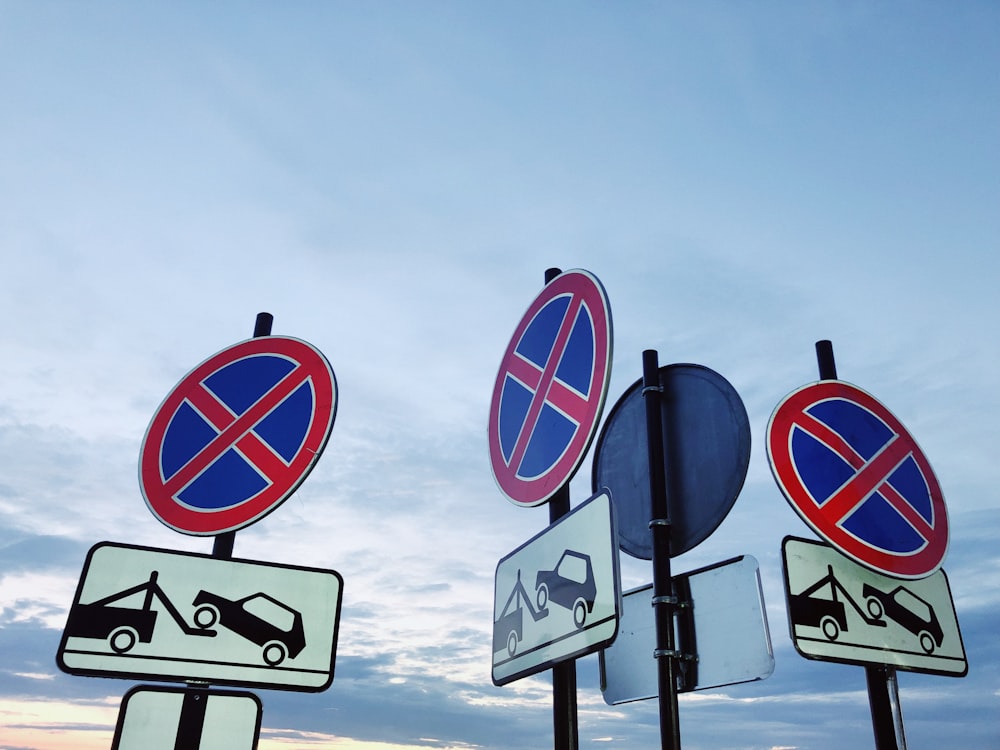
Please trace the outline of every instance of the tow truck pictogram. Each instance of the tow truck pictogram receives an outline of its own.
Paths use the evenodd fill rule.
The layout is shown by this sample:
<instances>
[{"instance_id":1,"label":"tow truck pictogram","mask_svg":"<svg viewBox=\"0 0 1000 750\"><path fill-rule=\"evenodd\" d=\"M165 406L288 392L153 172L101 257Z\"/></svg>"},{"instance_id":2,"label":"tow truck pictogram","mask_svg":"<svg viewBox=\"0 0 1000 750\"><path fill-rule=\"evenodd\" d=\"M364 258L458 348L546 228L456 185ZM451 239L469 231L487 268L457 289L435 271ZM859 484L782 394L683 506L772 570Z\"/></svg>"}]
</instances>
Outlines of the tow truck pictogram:
<instances>
[{"instance_id":1,"label":"tow truck pictogram","mask_svg":"<svg viewBox=\"0 0 1000 750\"><path fill-rule=\"evenodd\" d=\"M513 657L516 652L518 643L523 639L523 615L525 607L535 622L546 617L550 613L543 603L537 611L532 605L530 599L521 579L521 571L518 570L517 581L497 620L494 624L493 646L494 652L500 651L506 648L509 656ZM511 609L513 603L516 607Z\"/></svg>"},{"instance_id":2,"label":"tow truck pictogram","mask_svg":"<svg viewBox=\"0 0 1000 750\"><path fill-rule=\"evenodd\" d=\"M193 636L212 637L216 635L216 630L194 628L189 625L158 584L158 571L154 570L150 574L148 581L87 604L77 603L71 608L66 627L66 634L73 637L107 639L111 650L118 654L123 654L131 650L137 642L151 643L158 612L152 608L154 596L185 634ZM112 606L116 602L141 593L145 594L141 608Z\"/></svg>"},{"instance_id":3,"label":"tow truck pictogram","mask_svg":"<svg viewBox=\"0 0 1000 750\"><path fill-rule=\"evenodd\" d=\"M832 565L828 565L826 575L800 593L788 597L790 618L793 624L820 628L826 638L831 641L835 641L842 631L848 630L845 602L850 605L867 624L876 627L886 627L886 621L878 617L873 617L864 611L835 576ZM832 598L817 597L813 595L829 584ZM838 593L844 600L838 599Z\"/></svg>"}]
</instances>

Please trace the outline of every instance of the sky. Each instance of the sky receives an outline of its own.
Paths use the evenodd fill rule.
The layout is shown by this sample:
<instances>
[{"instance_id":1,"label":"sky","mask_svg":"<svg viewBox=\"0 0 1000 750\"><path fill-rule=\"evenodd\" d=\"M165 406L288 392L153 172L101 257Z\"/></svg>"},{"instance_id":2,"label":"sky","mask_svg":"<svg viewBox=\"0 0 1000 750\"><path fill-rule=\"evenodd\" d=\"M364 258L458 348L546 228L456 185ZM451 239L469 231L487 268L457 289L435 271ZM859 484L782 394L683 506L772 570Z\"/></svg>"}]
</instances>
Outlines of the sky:
<instances>
[{"instance_id":1,"label":"sky","mask_svg":"<svg viewBox=\"0 0 1000 750\"><path fill-rule=\"evenodd\" d=\"M327 450L298 490L274 512L235 536L237 558L334 570L344 579L334 681L322 692L255 690L263 705L260 747L376 750L551 747L553 698L547 671L496 688L490 679L494 576L498 561L548 526L547 509L514 507L492 479L486 421L501 356L550 268L588 270L606 289L613 320L612 373L604 415L641 373L641 352L654 348L661 363L698 363L721 373L741 395L752 428L749 472L733 509L709 539L671 562L679 573L745 554L758 560L775 666L769 679L685 694L678 699L682 743L688 750L809 750L874 746L863 668L800 657L789 634L780 558L783 537L814 538L773 481L763 446L768 417L785 394L818 378L814 343L832 340L840 377L875 395L915 435L943 488L952 533L945 563L969 665L965 678L899 672L900 702L909 749L1000 745L1000 512L996 450L1000 243L1000 7L991 2L533 3L384 2L38 3L0 3L0 342L0 748L109 748L119 705L135 681L63 674L54 659L87 552L102 540L208 554L211 540L177 533L152 517L137 487L139 445L163 397L199 362L251 335L258 311L274 314L273 333L307 340L328 357L340 391ZM655 747L659 740L656 701L606 705L595 653L577 661L580 748ZM621 554L621 587L627 591L652 580L650 563ZM591 451L569 485L574 507L591 496Z\"/></svg>"}]
</instances>

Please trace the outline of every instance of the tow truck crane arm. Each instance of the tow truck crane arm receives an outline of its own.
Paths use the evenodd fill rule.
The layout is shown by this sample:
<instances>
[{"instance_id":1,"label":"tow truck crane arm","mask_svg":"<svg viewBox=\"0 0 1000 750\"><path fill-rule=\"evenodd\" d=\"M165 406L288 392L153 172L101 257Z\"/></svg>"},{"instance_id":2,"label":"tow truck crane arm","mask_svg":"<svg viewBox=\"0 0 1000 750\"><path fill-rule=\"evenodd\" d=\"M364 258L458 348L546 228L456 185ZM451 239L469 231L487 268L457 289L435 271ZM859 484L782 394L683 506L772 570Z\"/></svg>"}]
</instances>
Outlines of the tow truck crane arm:
<instances>
[{"instance_id":1,"label":"tow truck crane arm","mask_svg":"<svg viewBox=\"0 0 1000 750\"><path fill-rule=\"evenodd\" d=\"M835 576L832 565L828 565L828 574L799 594L799 596L810 597L826 585L830 586L833 601L838 601L838 592L840 593L844 601L852 607L867 624L877 627L887 627L884 619L870 617L858 604Z\"/></svg>"},{"instance_id":2,"label":"tow truck crane arm","mask_svg":"<svg viewBox=\"0 0 1000 750\"><path fill-rule=\"evenodd\" d=\"M150 574L149 580L145 582L108 596L89 604L90 607L99 607L108 605L139 593L146 593L141 610L147 611L151 609L153 597L156 597L185 634L194 636L213 637L218 633L213 629L202 629L190 627L157 582L159 572L154 570Z\"/></svg>"},{"instance_id":3,"label":"tow truck crane arm","mask_svg":"<svg viewBox=\"0 0 1000 750\"><path fill-rule=\"evenodd\" d=\"M548 615L548 609L544 608L537 610L533 607L522 582L521 577L521 571L518 570L517 582L513 588L509 597L501 611L501 616L506 614L516 599L518 609L522 606L526 607L533 620L537 622Z\"/></svg>"}]
</instances>

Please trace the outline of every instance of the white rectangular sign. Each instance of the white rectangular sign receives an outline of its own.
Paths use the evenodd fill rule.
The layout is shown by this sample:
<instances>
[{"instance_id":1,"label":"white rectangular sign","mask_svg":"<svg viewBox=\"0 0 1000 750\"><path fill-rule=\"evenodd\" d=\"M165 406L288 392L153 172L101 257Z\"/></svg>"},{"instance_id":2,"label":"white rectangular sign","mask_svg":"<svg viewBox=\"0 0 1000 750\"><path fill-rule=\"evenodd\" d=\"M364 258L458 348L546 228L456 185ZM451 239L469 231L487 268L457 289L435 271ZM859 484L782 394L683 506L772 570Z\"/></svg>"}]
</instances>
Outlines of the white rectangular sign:
<instances>
[{"instance_id":1,"label":"white rectangular sign","mask_svg":"<svg viewBox=\"0 0 1000 750\"><path fill-rule=\"evenodd\" d=\"M620 593L617 538L611 496L605 492L594 496L500 561L496 569L492 676L495 684L500 685L549 668L556 663L594 652L611 642L617 633L620 608Z\"/></svg>"},{"instance_id":2,"label":"white rectangular sign","mask_svg":"<svg viewBox=\"0 0 1000 750\"><path fill-rule=\"evenodd\" d=\"M859 565L826 543L786 537L783 543L784 576L791 636L797 650L807 658L865 665L887 665L902 670L962 677L967 673L968 665L947 578L942 569L923 579L907 580L892 578Z\"/></svg>"},{"instance_id":3,"label":"white rectangular sign","mask_svg":"<svg viewBox=\"0 0 1000 750\"><path fill-rule=\"evenodd\" d=\"M260 731L262 710L261 701L252 693L163 686L137 686L125 694L121 705L111 750L176 750L179 746L189 750L257 750Z\"/></svg>"},{"instance_id":4,"label":"white rectangular sign","mask_svg":"<svg viewBox=\"0 0 1000 750\"><path fill-rule=\"evenodd\" d=\"M675 632L676 649L690 657L682 661L677 671L686 678L687 685L679 689L684 692L765 679L774 672L774 659L765 612L757 560L751 556L742 557L673 577L674 587L681 604L679 620L690 618L690 630L680 626ZM652 604L652 584L625 593L618 637L612 645L601 652L600 664L602 692L605 702L611 705L657 697L659 691L657 662L653 655L656 647L655 614Z\"/></svg>"},{"instance_id":5,"label":"white rectangular sign","mask_svg":"<svg viewBox=\"0 0 1000 750\"><path fill-rule=\"evenodd\" d=\"M90 549L57 654L57 665L70 674L267 687L312 692L326 690L332 680L343 583L336 571L240 560L217 559L211 556L103 542Z\"/></svg>"}]
</instances>

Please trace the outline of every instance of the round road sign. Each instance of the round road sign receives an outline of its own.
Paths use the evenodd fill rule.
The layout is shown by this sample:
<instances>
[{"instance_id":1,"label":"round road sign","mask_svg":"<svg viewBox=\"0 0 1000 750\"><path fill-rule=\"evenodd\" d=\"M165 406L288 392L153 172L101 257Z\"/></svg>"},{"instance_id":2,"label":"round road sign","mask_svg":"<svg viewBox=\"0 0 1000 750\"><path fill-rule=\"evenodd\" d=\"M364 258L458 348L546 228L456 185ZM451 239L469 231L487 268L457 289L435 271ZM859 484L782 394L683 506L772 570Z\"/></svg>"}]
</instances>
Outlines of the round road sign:
<instances>
[{"instance_id":1,"label":"round road sign","mask_svg":"<svg viewBox=\"0 0 1000 750\"><path fill-rule=\"evenodd\" d=\"M606 294L598 279L585 270L569 270L557 276L546 285L521 319L502 359L491 400L488 431L491 466L499 488L515 506L533 506L545 502L572 478L590 445L603 408L610 374L612 345L611 313Z\"/></svg>"},{"instance_id":2,"label":"round road sign","mask_svg":"<svg viewBox=\"0 0 1000 750\"><path fill-rule=\"evenodd\" d=\"M180 532L195 535L212 535L237 530L260 519L291 495L316 463L328 440L336 412L337 392L334 374L325 357L310 344L293 338L266 336L243 341L212 356L185 376L164 400L151 421L141 447L139 469L140 488L150 511L164 524Z\"/></svg>"},{"instance_id":3,"label":"round road sign","mask_svg":"<svg viewBox=\"0 0 1000 750\"><path fill-rule=\"evenodd\" d=\"M767 451L772 473L791 506L822 537L857 562L886 575L910 579L926 577L940 568L948 546L948 520L941 489L923 452L896 417L870 394L846 382L826 379L795 390L776 407L767 427Z\"/></svg>"},{"instance_id":4,"label":"round road sign","mask_svg":"<svg viewBox=\"0 0 1000 750\"><path fill-rule=\"evenodd\" d=\"M659 367L664 460L671 527L670 546L671 557L682 554L704 541L729 513L743 487L749 463L751 434L746 410L736 390L724 377L707 367L691 364L675 364ZM620 397L610 412L596 444L592 472L592 488L608 488L617 508L620 549L635 557L648 560L653 558L652 536L649 525L652 516L646 413L641 377Z\"/></svg>"}]
</instances>

